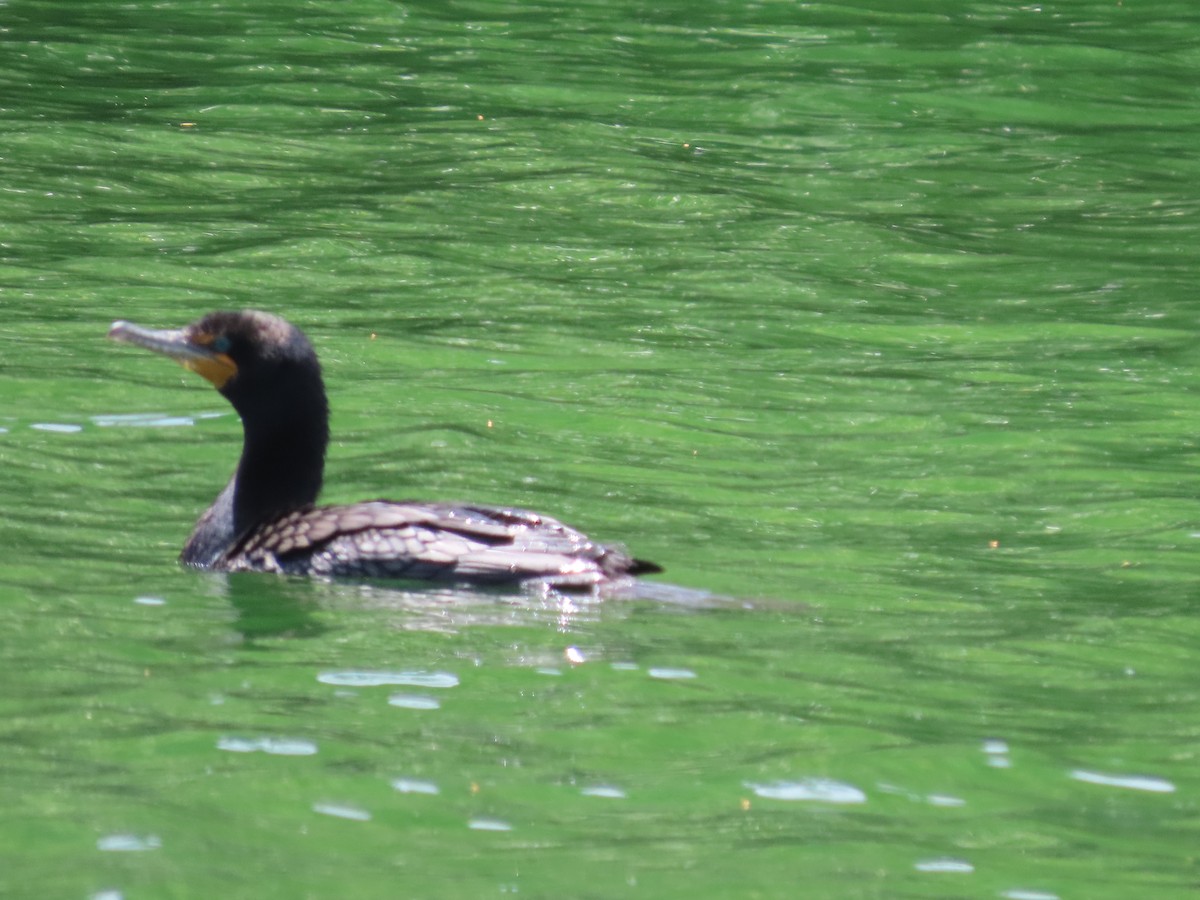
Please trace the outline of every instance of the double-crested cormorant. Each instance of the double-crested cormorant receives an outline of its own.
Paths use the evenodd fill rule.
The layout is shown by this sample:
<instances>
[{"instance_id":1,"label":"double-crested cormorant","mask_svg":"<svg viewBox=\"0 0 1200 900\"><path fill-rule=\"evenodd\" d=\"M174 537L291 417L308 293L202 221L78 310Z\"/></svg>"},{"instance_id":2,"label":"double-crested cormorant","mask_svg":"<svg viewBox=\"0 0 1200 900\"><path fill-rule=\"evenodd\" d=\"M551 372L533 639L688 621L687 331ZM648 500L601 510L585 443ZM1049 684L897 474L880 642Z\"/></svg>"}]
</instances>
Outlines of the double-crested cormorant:
<instances>
[{"instance_id":1,"label":"double-crested cormorant","mask_svg":"<svg viewBox=\"0 0 1200 900\"><path fill-rule=\"evenodd\" d=\"M166 355L209 380L240 414L244 435L242 456L230 481L198 521L181 554L183 564L220 571L264 571L288 574L429 579L484 583L539 581L564 589L599 589L632 575L661 571L656 565L631 558L621 548L599 544L555 520L525 510L459 504L377 500L346 505L314 506L321 487L328 433L328 405L317 356L302 331L280 318L260 311L214 312L180 330L156 331L118 320L107 336Z\"/></svg>"}]
</instances>

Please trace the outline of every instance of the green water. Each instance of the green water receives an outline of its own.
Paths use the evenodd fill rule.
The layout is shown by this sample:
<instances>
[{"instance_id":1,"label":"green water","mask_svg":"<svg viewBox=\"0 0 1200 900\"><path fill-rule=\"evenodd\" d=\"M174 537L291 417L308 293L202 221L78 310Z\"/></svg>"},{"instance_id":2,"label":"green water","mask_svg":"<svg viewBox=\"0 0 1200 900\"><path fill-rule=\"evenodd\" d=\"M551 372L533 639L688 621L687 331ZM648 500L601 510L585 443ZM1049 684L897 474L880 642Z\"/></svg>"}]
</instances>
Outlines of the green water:
<instances>
[{"instance_id":1,"label":"green water","mask_svg":"<svg viewBox=\"0 0 1200 900\"><path fill-rule=\"evenodd\" d=\"M1196 890L1200 732L1195 504L1200 137L1200 18L1189 3L542 3L13 3L0 6L0 466L0 895L19 897L909 897L1108 898L1192 896ZM322 354L334 411L327 500L390 496L516 504L546 511L665 566L660 580L745 601L703 611L647 599L565 611L514 598L194 573L174 562L195 517L225 481L238 451L237 419L201 379L102 337L112 319L175 327L214 307L270 308L303 325Z\"/></svg>"}]
</instances>

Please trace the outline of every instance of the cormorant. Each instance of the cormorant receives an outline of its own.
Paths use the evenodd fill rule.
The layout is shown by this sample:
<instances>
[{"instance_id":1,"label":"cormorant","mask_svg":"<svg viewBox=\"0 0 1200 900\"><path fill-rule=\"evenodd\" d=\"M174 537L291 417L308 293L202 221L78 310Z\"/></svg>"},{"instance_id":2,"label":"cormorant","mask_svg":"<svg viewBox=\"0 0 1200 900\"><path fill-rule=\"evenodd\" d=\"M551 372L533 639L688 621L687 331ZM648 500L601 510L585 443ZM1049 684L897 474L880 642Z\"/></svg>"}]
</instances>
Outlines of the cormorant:
<instances>
[{"instance_id":1,"label":"cormorant","mask_svg":"<svg viewBox=\"0 0 1200 900\"><path fill-rule=\"evenodd\" d=\"M463 504L376 500L345 505L314 506L322 483L328 428L328 405L317 356L302 331L275 315L251 310L211 313L180 330L149 330L121 320L113 324L107 337L166 355L210 381L237 411L244 429L241 459L230 481L200 518L180 554L183 564L218 571L262 571L289 574L419 579L482 583L540 582L562 589L587 590L605 588L629 576L661 571L657 565L632 558L620 547L602 545L553 519L524 510Z\"/></svg>"}]
</instances>

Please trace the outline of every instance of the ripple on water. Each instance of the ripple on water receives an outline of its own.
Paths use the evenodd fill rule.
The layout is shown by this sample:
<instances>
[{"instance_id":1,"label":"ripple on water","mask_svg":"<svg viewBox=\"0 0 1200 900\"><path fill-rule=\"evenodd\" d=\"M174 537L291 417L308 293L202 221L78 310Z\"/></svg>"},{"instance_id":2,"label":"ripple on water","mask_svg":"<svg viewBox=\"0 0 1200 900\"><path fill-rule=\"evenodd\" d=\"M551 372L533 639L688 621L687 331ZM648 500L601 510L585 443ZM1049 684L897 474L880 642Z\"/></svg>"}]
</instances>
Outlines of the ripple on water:
<instances>
[{"instance_id":1,"label":"ripple on water","mask_svg":"<svg viewBox=\"0 0 1200 900\"><path fill-rule=\"evenodd\" d=\"M757 796L767 799L790 801L814 801L839 804L856 804L866 802L866 794L861 790L851 785L826 778L804 778L793 781L779 781L768 783L745 783Z\"/></svg>"},{"instance_id":2,"label":"ripple on water","mask_svg":"<svg viewBox=\"0 0 1200 900\"><path fill-rule=\"evenodd\" d=\"M398 693L390 696L388 700L389 705L402 708L417 710L433 710L440 709L441 703L435 698L423 695L403 694Z\"/></svg>"},{"instance_id":3,"label":"ripple on water","mask_svg":"<svg viewBox=\"0 0 1200 900\"><path fill-rule=\"evenodd\" d=\"M418 779L402 778L398 778L391 781L392 786L397 792L404 793L410 793L432 795L436 795L440 793L439 787L434 782Z\"/></svg>"},{"instance_id":4,"label":"ripple on water","mask_svg":"<svg viewBox=\"0 0 1200 900\"><path fill-rule=\"evenodd\" d=\"M691 670L682 668L656 667L649 669L647 674L652 678L663 680L687 680L696 678L697 674Z\"/></svg>"},{"instance_id":5,"label":"ripple on water","mask_svg":"<svg viewBox=\"0 0 1200 900\"><path fill-rule=\"evenodd\" d=\"M623 789L609 785L597 785L582 788L581 794L585 796L613 799L627 799L627 794Z\"/></svg>"},{"instance_id":6,"label":"ripple on water","mask_svg":"<svg viewBox=\"0 0 1200 900\"><path fill-rule=\"evenodd\" d=\"M130 414L95 415L90 417L91 422L99 427L172 427L191 426L195 424L194 418L185 416L175 416L153 413L136 413Z\"/></svg>"},{"instance_id":7,"label":"ripple on water","mask_svg":"<svg viewBox=\"0 0 1200 900\"><path fill-rule=\"evenodd\" d=\"M363 687L404 685L431 688L451 688L459 685L459 678L452 673L419 671L334 671L320 673L317 677L318 681L325 684L343 686Z\"/></svg>"},{"instance_id":8,"label":"ripple on water","mask_svg":"<svg viewBox=\"0 0 1200 900\"><path fill-rule=\"evenodd\" d=\"M1009 747L1006 741L995 739L986 739L982 745L982 749L986 756L987 764L994 768L1010 768L1012 764L1009 755Z\"/></svg>"},{"instance_id":9,"label":"ripple on water","mask_svg":"<svg viewBox=\"0 0 1200 900\"><path fill-rule=\"evenodd\" d=\"M273 755L292 756L303 756L316 754L319 750L314 742L297 738L244 738L232 736L222 736L217 743L217 748L224 751L244 753L261 752Z\"/></svg>"},{"instance_id":10,"label":"ripple on water","mask_svg":"<svg viewBox=\"0 0 1200 900\"><path fill-rule=\"evenodd\" d=\"M966 805L966 800L955 796L936 794L931 794L926 797L926 801L933 806L949 808L961 807Z\"/></svg>"},{"instance_id":11,"label":"ripple on water","mask_svg":"<svg viewBox=\"0 0 1200 900\"><path fill-rule=\"evenodd\" d=\"M969 874L974 872L974 866L963 860L951 858L939 858L919 861L913 866L917 871L935 873Z\"/></svg>"},{"instance_id":12,"label":"ripple on water","mask_svg":"<svg viewBox=\"0 0 1200 900\"><path fill-rule=\"evenodd\" d=\"M1174 784L1164 779L1146 776L1132 775L1114 775L1076 769L1070 772L1070 777L1078 781L1105 786L1156 793L1173 793L1176 789Z\"/></svg>"},{"instance_id":13,"label":"ripple on water","mask_svg":"<svg viewBox=\"0 0 1200 900\"><path fill-rule=\"evenodd\" d=\"M356 821L369 821L372 817L369 811L355 806L335 803L314 803L312 808L315 812L333 817Z\"/></svg>"},{"instance_id":14,"label":"ripple on water","mask_svg":"<svg viewBox=\"0 0 1200 900\"><path fill-rule=\"evenodd\" d=\"M155 835L112 834L101 838L97 841L97 849L102 851L121 852L137 852L157 849L161 848L161 839Z\"/></svg>"},{"instance_id":15,"label":"ripple on water","mask_svg":"<svg viewBox=\"0 0 1200 900\"><path fill-rule=\"evenodd\" d=\"M468 821L468 826L471 830L484 831L504 832L513 830L513 826L509 823L503 820L488 818L474 818Z\"/></svg>"}]
</instances>

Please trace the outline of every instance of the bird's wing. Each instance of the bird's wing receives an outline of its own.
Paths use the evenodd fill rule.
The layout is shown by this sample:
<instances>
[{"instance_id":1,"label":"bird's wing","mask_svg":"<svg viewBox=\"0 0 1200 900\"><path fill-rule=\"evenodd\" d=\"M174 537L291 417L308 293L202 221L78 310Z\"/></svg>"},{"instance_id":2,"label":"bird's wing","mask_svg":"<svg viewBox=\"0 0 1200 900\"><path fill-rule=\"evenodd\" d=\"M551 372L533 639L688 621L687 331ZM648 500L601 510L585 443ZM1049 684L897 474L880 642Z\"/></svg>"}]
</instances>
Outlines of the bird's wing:
<instances>
[{"instance_id":1,"label":"bird's wing","mask_svg":"<svg viewBox=\"0 0 1200 900\"><path fill-rule=\"evenodd\" d=\"M598 544L556 520L520 509L464 505L385 501L372 501L348 505L306 508L251 531L230 554L228 568L265 568L285 572L300 564L317 573L377 577L438 577L486 581L546 578L564 584L592 584L628 569L631 563L622 550Z\"/></svg>"}]
</instances>

